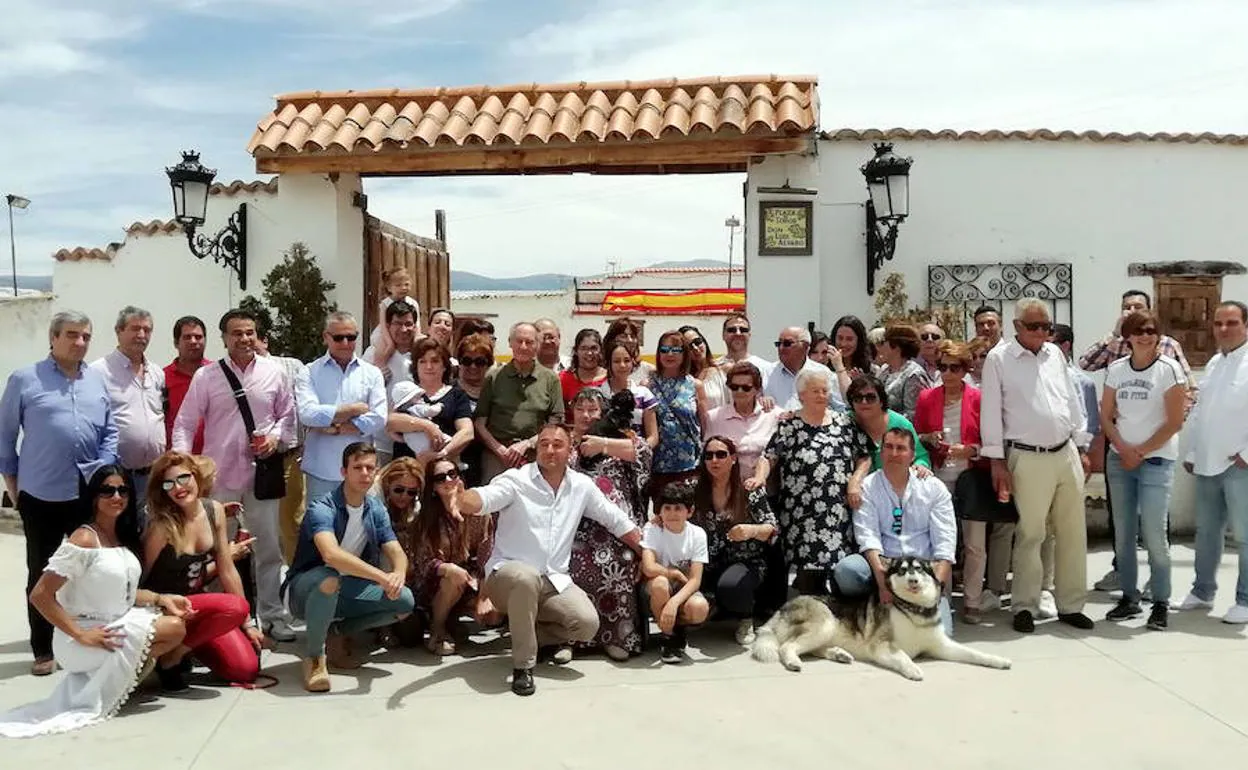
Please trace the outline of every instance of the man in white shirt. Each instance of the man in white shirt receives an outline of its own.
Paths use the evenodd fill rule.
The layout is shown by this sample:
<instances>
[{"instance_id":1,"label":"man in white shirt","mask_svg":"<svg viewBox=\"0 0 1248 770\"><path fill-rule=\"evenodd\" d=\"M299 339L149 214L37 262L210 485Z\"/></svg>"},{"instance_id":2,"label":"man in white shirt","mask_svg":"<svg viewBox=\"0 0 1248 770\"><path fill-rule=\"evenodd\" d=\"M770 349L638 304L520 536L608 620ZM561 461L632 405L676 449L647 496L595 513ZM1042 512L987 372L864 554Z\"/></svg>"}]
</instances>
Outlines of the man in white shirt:
<instances>
[{"instance_id":1,"label":"man in white shirt","mask_svg":"<svg viewBox=\"0 0 1248 770\"><path fill-rule=\"evenodd\" d=\"M951 496L945 484L936 476L921 478L913 471L915 450L913 433L900 428L891 428L882 437L882 468L870 474L862 484L862 503L853 516L854 533L860 552L842 559L833 569L833 578L842 595L852 597L864 595L874 588L879 592L881 603L888 604L893 600L886 580L887 569L881 558L915 557L930 560L937 578L943 585L949 583L957 545L957 526ZM947 596L942 596L939 607L940 618L946 634L953 637L952 617Z\"/></svg>"},{"instance_id":2,"label":"man in white shirt","mask_svg":"<svg viewBox=\"0 0 1248 770\"><path fill-rule=\"evenodd\" d=\"M1223 617L1225 623L1248 624L1248 344L1248 306L1238 301L1225 301L1214 311L1214 335L1219 351L1207 364L1198 399L1188 421L1191 433L1184 467L1196 476L1196 532L1195 579L1191 592L1179 606L1183 610L1212 608L1217 589L1216 578L1223 548L1223 534L1229 516L1238 546L1239 559L1235 603Z\"/></svg>"},{"instance_id":3,"label":"man in white shirt","mask_svg":"<svg viewBox=\"0 0 1248 770\"><path fill-rule=\"evenodd\" d=\"M748 352L751 338L751 326L748 317L740 313L727 316L722 326L722 337L726 347L726 354L715 362L717 366L726 367L744 361L754 364L765 379L774 363Z\"/></svg>"},{"instance_id":4,"label":"man in white shirt","mask_svg":"<svg viewBox=\"0 0 1248 770\"><path fill-rule=\"evenodd\" d=\"M1018 300L1014 319L1015 339L992 348L985 362L981 406L982 455L991 459L994 488L1003 501L1012 493L1019 512L1013 552L1014 575L1013 592L1014 630L1031 634L1039 607L1043 574L1040 551L1050 523L1055 537L1055 596L1059 620L1079 629L1091 629L1094 623L1082 612L1087 596L1086 569L1086 521L1084 503L1084 479L1089 467L1087 449L1090 442L1081 394L1073 382L1062 350L1047 340L1053 326L1047 303L1034 297Z\"/></svg>"},{"instance_id":5,"label":"man in white shirt","mask_svg":"<svg viewBox=\"0 0 1248 770\"><path fill-rule=\"evenodd\" d=\"M547 424L537 434L537 462L503 472L488 485L460 493L457 514L484 515L499 512L493 552L485 568L483 595L508 616L513 649L513 693L524 696L534 694L533 670L540 647L594 639L599 626L598 611L583 590L574 584L568 573L573 540L582 517L587 515L640 554L641 533L628 515L609 500L589 477L568 469L571 439L566 426ZM552 660L562 664L571 660L571 649L563 645Z\"/></svg>"},{"instance_id":6,"label":"man in white shirt","mask_svg":"<svg viewBox=\"0 0 1248 770\"><path fill-rule=\"evenodd\" d=\"M799 327L790 327L781 331L775 343L779 358L764 374L764 384L763 395L774 400L775 406L782 411L795 411L801 409L796 387L797 377L802 371L809 370L828 372L828 367L809 359L810 335L809 330ZM829 406L838 411L846 411L846 406L838 387L832 387L829 392Z\"/></svg>"}]
</instances>

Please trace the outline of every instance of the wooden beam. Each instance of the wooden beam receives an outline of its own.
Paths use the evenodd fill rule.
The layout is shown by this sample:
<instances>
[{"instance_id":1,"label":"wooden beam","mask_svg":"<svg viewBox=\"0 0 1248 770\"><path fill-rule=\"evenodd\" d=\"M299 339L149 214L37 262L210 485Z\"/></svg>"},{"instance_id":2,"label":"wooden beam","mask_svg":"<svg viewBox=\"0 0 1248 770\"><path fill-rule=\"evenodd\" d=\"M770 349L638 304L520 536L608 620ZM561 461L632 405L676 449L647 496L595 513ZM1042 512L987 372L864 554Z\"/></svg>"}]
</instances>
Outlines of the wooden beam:
<instances>
[{"instance_id":1,"label":"wooden beam","mask_svg":"<svg viewBox=\"0 0 1248 770\"><path fill-rule=\"evenodd\" d=\"M744 170L750 157L769 154L803 152L810 148L810 137L760 137L747 135L728 139L690 140L660 140L644 143L571 143L558 145L491 147L426 147L345 154L296 154L256 157L256 168L258 173L356 173L368 175L413 175L587 173L621 173L679 173L683 171Z\"/></svg>"}]
</instances>

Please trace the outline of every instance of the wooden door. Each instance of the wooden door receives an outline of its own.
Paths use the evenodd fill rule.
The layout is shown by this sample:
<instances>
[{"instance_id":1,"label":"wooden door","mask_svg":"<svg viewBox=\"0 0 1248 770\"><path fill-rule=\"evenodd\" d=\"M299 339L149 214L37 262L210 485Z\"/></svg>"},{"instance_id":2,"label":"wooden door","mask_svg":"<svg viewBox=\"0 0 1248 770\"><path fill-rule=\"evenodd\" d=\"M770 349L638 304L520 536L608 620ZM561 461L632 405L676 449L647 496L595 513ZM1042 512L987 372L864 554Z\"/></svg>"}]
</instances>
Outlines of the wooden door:
<instances>
[{"instance_id":1,"label":"wooden door","mask_svg":"<svg viewBox=\"0 0 1248 770\"><path fill-rule=\"evenodd\" d=\"M1221 277L1191 277L1187 278L1155 278L1157 309L1162 325L1162 331L1173 337L1180 343L1191 367L1203 367L1216 350L1212 330L1212 318L1221 298Z\"/></svg>"},{"instance_id":2,"label":"wooden door","mask_svg":"<svg viewBox=\"0 0 1248 770\"><path fill-rule=\"evenodd\" d=\"M366 214L364 231L365 249L365 328L372 329L378 321L378 304L385 291L381 278L383 270L401 266L406 267L412 278L412 297L421 304L421 328L427 327L429 313L436 308L450 308L449 256L444 242L416 235Z\"/></svg>"}]
</instances>

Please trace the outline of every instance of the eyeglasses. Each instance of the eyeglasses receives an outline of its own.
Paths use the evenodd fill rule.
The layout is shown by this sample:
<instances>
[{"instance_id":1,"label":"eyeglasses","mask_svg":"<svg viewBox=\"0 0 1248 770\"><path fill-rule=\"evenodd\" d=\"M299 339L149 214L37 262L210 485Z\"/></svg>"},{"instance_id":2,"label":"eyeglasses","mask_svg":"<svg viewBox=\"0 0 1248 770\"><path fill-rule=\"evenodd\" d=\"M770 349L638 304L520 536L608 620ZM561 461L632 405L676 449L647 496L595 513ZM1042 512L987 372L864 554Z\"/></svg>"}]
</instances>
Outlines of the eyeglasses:
<instances>
[{"instance_id":1,"label":"eyeglasses","mask_svg":"<svg viewBox=\"0 0 1248 770\"><path fill-rule=\"evenodd\" d=\"M1154 336L1158 334L1158 328L1149 326L1151 327L1142 328L1134 332L1133 336Z\"/></svg>"},{"instance_id":2,"label":"eyeglasses","mask_svg":"<svg viewBox=\"0 0 1248 770\"><path fill-rule=\"evenodd\" d=\"M684 351L684 347L680 346L660 345L658 349L660 354L682 354Z\"/></svg>"},{"instance_id":3,"label":"eyeglasses","mask_svg":"<svg viewBox=\"0 0 1248 770\"><path fill-rule=\"evenodd\" d=\"M415 487L393 486L390 491L392 495L403 495L415 497L420 494L421 491L419 487Z\"/></svg>"},{"instance_id":4,"label":"eyeglasses","mask_svg":"<svg viewBox=\"0 0 1248 770\"><path fill-rule=\"evenodd\" d=\"M902 527L903 509L900 507L894 507L892 512L893 520L891 529L893 534L900 536L902 532Z\"/></svg>"},{"instance_id":5,"label":"eyeglasses","mask_svg":"<svg viewBox=\"0 0 1248 770\"><path fill-rule=\"evenodd\" d=\"M475 367L483 367L487 366L491 363L489 358L483 357L464 357L459 359L460 366Z\"/></svg>"},{"instance_id":6,"label":"eyeglasses","mask_svg":"<svg viewBox=\"0 0 1248 770\"><path fill-rule=\"evenodd\" d=\"M737 392L752 392L755 388L753 384L729 383L727 386L730 391Z\"/></svg>"},{"instance_id":7,"label":"eyeglasses","mask_svg":"<svg viewBox=\"0 0 1248 770\"><path fill-rule=\"evenodd\" d=\"M950 371L955 372L959 372L964 371L965 367L962 363L947 363L941 362L936 365L937 371L944 372Z\"/></svg>"},{"instance_id":8,"label":"eyeglasses","mask_svg":"<svg viewBox=\"0 0 1248 770\"><path fill-rule=\"evenodd\" d=\"M114 497L123 498L129 496L129 491L127 487L123 485L102 485L99 489L97 496L101 498L109 498Z\"/></svg>"},{"instance_id":9,"label":"eyeglasses","mask_svg":"<svg viewBox=\"0 0 1248 770\"><path fill-rule=\"evenodd\" d=\"M727 459L733 455L727 450L707 450L703 453L706 460L720 460Z\"/></svg>"},{"instance_id":10,"label":"eyeglasses","mask_svg":"<svg viewBox=\"0 0 1248 770\"><path fill-rule=\"evenodd\" d=\"M348 334L338 334L330 335L332 340L337 343L350 342L355 342L358 338L358 334L354 333Z\"/></svg>"},{"instance_id":11,"label":"eyeglasses","mask_svg":"<svg viewBox=\"0 0 1248 770\"><path fill-rule=\"evenodd\" d=\"M795 345L799 344L799 341L790 339L784 339L782 340L777 340L774 344L776 348L788 348Z\"/></svg>"},{"instance_id":12,"label":"eyeglasses","mask_svg":"<svg viewBox=\"0 0 1248 770\"><path fill-rule=\"evenodd\" d=\"M873 391L866 391L851 395L849 399L851 403L873 403L879 400L878 394Z\"/></svg>"},{"instance_id":13,"label":"eyeglasses","mask_svg":"<svg viewBox=\"0 0 1248 770\"><path fill-rule=\"evenodd\" d=\"M601 348L598 346L593 346L587 347L584 346L576 348L576 351L582 354L591 355L595 355L601 353Z\"/></svg>"},{"instance_id":14,"label":"eyeglasses","mask_svg":"<svg viewBox=\"0 0 1248 770\"><path fill-rule=\"evenodd\" d=\"M939 341L943 339L942 335L934 333L924 333L919 336L922 341Z\"/></svg>"},{"instance_id":15,"label":"eyeglasses","mask_svg":"<svg viewBox=\"0 0 1248 770\"><path fill-rule=\"evenodd\" d=\"M190 472L177 475L174 479L168 479L161 482L161 487L165 492L170 491L176 486L184 487L189 486L194 477Z\"/></svg>"},{"instance_id":16,"label":"eyeglasses","mask_svg":"<svg viewBox=\"0 0 1248 770\"><path fill-rule=\"evenodd\" d=\"M730 334L750 334L750 328L743 326L733 326L725 328L725 333Z\"/></svg>"},{"instance_id":17,"label":"eyeglasses","mask_svg":"<svg viewBox=\"0 0 1248 770\"><path fill-rule=\"evenodd\" d=\"M460 476L459 470L452 469L447 471L433 474L431 478L434 484L438 484L450 480L457 480Z\"/></svg>"},{"instance_id":18,"label":"eyeglasses","mask_svg":"<svg viewBox=\"0 0 1248 770\"><path fill-rule=\"evenodd\" d=\"M1047 321L1025 322L1019 321L1020 325L1028 331L1043 331L1048 332L1052 330L1053 323Z\"/></svg>"}]
</instances>

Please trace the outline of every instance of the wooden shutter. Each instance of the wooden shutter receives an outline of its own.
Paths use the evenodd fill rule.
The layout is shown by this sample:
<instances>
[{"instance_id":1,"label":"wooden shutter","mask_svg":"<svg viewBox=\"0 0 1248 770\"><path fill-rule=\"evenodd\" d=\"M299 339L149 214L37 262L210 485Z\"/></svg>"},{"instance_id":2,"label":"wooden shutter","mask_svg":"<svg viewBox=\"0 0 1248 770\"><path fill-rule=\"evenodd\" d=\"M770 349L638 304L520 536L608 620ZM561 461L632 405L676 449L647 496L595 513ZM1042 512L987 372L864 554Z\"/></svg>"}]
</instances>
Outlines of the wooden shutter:
<instances>
[{"instance_id":1,"label":"wooden shutter","mask_svg":"<svg viewBox=\"0 0 1248 770\"><path fill-rule=\"evenodd\" d=\"M1216 349L1212 331L1213 314L1220 301L1221 293L1221 277L1186 277L1182 278L1155 278L1158 315L1162 324L1162 331L1173 337L1180 343L1191 367L1200 367L1205 365Z\"/></svg>"}]
</instances>

